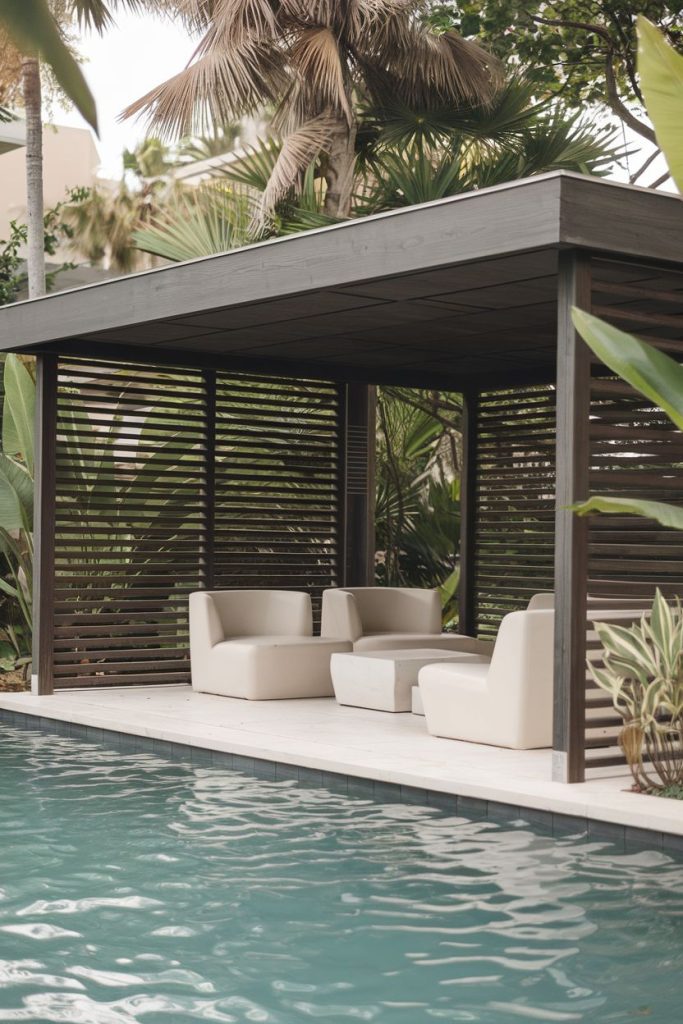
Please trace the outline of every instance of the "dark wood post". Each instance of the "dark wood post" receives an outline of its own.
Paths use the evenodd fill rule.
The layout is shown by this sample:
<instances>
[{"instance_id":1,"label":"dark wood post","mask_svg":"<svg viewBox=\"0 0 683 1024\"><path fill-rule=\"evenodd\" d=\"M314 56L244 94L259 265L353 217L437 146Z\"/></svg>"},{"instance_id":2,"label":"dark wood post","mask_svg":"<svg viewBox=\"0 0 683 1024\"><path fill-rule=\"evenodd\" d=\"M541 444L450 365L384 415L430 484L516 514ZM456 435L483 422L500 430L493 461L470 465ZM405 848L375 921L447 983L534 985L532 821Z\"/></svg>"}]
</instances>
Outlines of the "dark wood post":
<instances>
[{"instance_id":1,"label":"dark wood post","mask_svg":"<svg viewBox=\"0 0 683 1024\"><path fill-rule=\"evenodd\" d=\"M204 535L200 574L203 587L208 590L214 589L215 522L216 458L216 439L217 429L216 406L216 369L205 369L203 373L205 396L206 432L205 445L205 459L206 481L203 493L203 510Z\"/></svg>"},{"instance_id":2,"label":"dark wood post","mask_svg":"<svg viewBox=\"0 0 683 1024\"><path fill-rule=\"evenodd\" d=\"M343 583L348 586L369 586L374 584L375 528L375 442L376 420L376 391L374 386L352 383L346 386L344 461L344 536Z\"/></svg>"},{"instance_id":3,"label":"dark wood post","mask_svg":"<svg viewBox=\"0 0 683 1024\"><path fill-rule=\"evenodd\" d=\"M553 777L556 781L581 782L585 775L585 721L587 574L587 520L574 514L567 506L588 496L589 475L590 351L573 327L571 312L573 306L591 309L591 274L589 257L571 251L560 254L558 301L556 468L555 612L554 729L553 752Z\"/></svg>"},{"instance_id":4,"label":"dark wood post","mask_svg":"<svg viewBox=\"0 0 683 1024\"><path fill-rule=\"evenodd\" d=\"M57 388L58 360L56 354L37 355L36 370L35 441L34 462L34 523L33 612L32 692L39 695L48 695L54 692L53 648L54 641L55 551L56 463L57 405Z\"/></svg>"},{"instance_id":5,"label":"dark wood post","mask_svg":"<svg viewBox=\"0 0 683 1024\"><path fill-rule=\"evenodd\" d=\"M477 527L476 516L477 456L478 394L475 392L463 393L462 434L462 462L460 482L460 514L461 518L459 563L460 571L458 588L459 592L459 624L458 631L463 634L475 636L476 627L475 559L476 555Z\"/></svg>"}]
</instances>

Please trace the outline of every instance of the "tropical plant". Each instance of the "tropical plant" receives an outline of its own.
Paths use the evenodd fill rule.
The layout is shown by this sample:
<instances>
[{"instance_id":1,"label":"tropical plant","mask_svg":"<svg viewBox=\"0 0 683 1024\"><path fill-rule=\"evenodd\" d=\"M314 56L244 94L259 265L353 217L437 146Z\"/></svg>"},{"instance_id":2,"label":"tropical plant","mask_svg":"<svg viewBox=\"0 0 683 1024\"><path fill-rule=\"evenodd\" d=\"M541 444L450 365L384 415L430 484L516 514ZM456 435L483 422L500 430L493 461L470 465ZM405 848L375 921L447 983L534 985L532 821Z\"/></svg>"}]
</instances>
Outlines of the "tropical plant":
<instances>
[{"instance_id":1,"label":"tropical plant","mask_svg":"<svg viewBox=\"0 0 683 1024\"><path fill-rule=\"evenodd\" d=\"M655 140L653 129L643 113L644 97L636 70L636 27L638 15L643 15L657 26L671 45L680 49L683 44L683 6L680 0L577 0L564 0L550 5L546 0L529 0L522 5L515 0L453 0L431 6L430 18L438 28L452 27L487 47L509 66L528 65L537 93L544 95L549 91L559 94L574 110L599 103L626 126L652 144ZM631 173L632 182L641 179L658 153L657 148ZM663 181L659 175L653 186Z\"/></svg>"},{"instance_id":2,"label":"tropical plant","mask_svg":"<svg viewBox=\"0 0 683 1024\"><path fill-rule=\"evenodd\" d=\"M26 123L27 237L27 261L29 297L44 295L46 288L42 225L44 214L43 190L42 99L41 60L45 59L55 70L58 83L85 113L86 119L96 127L95 107L79 68L64 41L74 27L89 29L102 33L114 22L112 12L120 8L136 11L144 8L154 10L172 6L174 0L54 0L50 4L44 0L0 0L0 26L4 31L1 40L0 87L8 88L7 75L19 76L21 97Z\"/></svg>"},{"instance_id":3,"label":"tropical plant","mask_svg":"<svg viewBox=\"0 0 683 1024\"><path fill-rule=\"evenodd\" d=\"M619 739L637 788L649 793L683 786L683 610L679 600L672 608L658 589L650 613L643 615L640 622L629 627L596 623L595 628L603 648L601 665L588 661L589 670L596 684L609 694L623 721Z\"/></svg>"},{"instance_id":4,"label":"tropical plant","mask_svg":"<svg viewBox=\"0 0 683 1024\"><path fill-rule=\"evenodd\" d=\"M124 175L116 187L97 186L82 190L80 196L75 196L65 211L65 218L71 227L74 252L94 265L102 265L128 274L149 265L134 242L135 232L150 224L166 210L181 214L176 201L180 188L173 180L172 171L177 165L177 155L156 138L144 139L134 150L125 150L123 154Z\"/></svg>"},{"instance_id":5,"label":"tropical plant","mask_svg":"<svg viewBox=\"0 0 683 1024\"><path fill-rule=\"evenodd\" d=\"M35 390L32 374L18 355L8 354L5 358L3 381L2 450L0 454L0 595L0 664L3 669L28 667L31 655L32 617L31 605L33 544L32 539L33 491L33 425Z\"/></svg>"},{"instance_id":6,"label":"tropical plant","mask_svg":"<svg viewBox=\"0 0 683 1024\"><path fill-rule=\"evenodd\" d=\"M666 412L678 429L683 429L683 367L665 353L582 310L574 309L573 316L577 330L602 363ZM672 175L679 188L683 190L683 134L680 129L683 112L683 57L677 54L650 23L641 17L638 24L639 44L639 68L643 89L657 134L658 141L667 158ZM583 515L597 512L620 515L632 514L655 520L665 526L683 530L683 510L668 503L603 496L593 496L586 501L576 505L574 510Z\"/></svg>"},{"instance_id":7,"label":"tropical plant","mask_svg":"<svg viewBox=\"0 0 683 1024\"><path fill-rule=\"evenodd\" d=\"M11 220L8 239L0 239L0 306L15 302L28 280L22 251L27 239L27 225ZM74 189L69 192L66 199L46 211L44 218L44 230L43 243L45 255L54 257L61 248L73 242L73 230L65 210L71 202L80 200L86 191L82 189ZM52 268L46 275L46 289L51 290L58 275L63 272L74 268L75 264L71 262L65 262Z\"/></svg>"},{"instance_id":8,"label":"tropical plant","mask_svg":"<svg viewBox=\"0 0 683 1024\"><path fill-rule=\"evenodd\" d=\"M378 107L364 106L359 112L360 122L350 215L355 217L432 200L558 168L602 175L619 157L610 129L596 130L576 115L534 100L531 84L520 74L501 86L487 108L466 105L417 112L397 101ZM325 213L325 185L320 160L310 161L296 187L276 198L268 191L284 144L272 137L246 149L237 161L214 169L215 184L226 179L238 189L216 194L229 206L234 200L239 208L233 213L226 209L222 220L241 222L246 195L253 197L250 242L264 235L288 234L332 224L341 219ZM135 236L144 251L176 259L197 257L197 238L223 245L227 239L212 226L217 214L216 204L197 203L188 225L181 219L163 215L154 218L154 229Z\"/></svg>"},{"instance_id":9,"label":"tropical plant","mask_svg":"<svg viewBox=\"0 0 683 1024\"><path fill-rule=\"evenodd\" d=\"M198 189L180 193L152 218L149 226L136 228L131 237L132 244L139 250L174 262L203 257L212 253L222 252L242 246L253 240L253 204L248 195L226 194L229 190L219 185L205 185Z\"/></svg>"},{"instance_id":10,"label":"tropical plant","mask_svg":"<svg viewBox=\"0 0 683 1024\"><path fill-rule=\"evenodd\" d=\"M154 131L182 138L216 124L225 124L271 104L275 106L273 125L284 140L265 193L270 208L295 185L309 164L320 156L320 172L325 182L325 214L346 217L350 212L360 98L379 105L396 96L411 107L443 106L468 100L480 103L490 100L495 62L475 44L464 41L454 30L436 33L424 21L424 0L307 0L227 0L209 4L202 0L186 0L183 11L192 29L205 33L189 66L129 106L123 116L146 114Z\"/></svg>"},{"instance_id":11,"label":"tropical plant","mask_svg":"<svg viewBox=\"0 0 683 1024\"><path fill-rule=\"evenodd\" d=\"M0 0L0 27L8 36L19 53L37 58L49 66L64 93L74 104L87 122L97 131L97 119L95 103L78 64L64 40L63 34L48 5L47 0ZM83 3L74 1L74 6L85 7ZM102 3L97 3L98 8L106 10Z\"/></svg>"},{"instance_id":12,"label":"tropical plant","mask_svg":"<svg viewBox=\"0 0 683 1024\"><path fill-rule=\"evenodd\" d=\"M391 586L438 586L441 590L445 624L452 624L456 615L455 599L458 578L459 498L459 429L461 405L458 396L388 387L378 390L377 466L376 471L376 574L378 583Z\"/></svg>"}]
</instances>

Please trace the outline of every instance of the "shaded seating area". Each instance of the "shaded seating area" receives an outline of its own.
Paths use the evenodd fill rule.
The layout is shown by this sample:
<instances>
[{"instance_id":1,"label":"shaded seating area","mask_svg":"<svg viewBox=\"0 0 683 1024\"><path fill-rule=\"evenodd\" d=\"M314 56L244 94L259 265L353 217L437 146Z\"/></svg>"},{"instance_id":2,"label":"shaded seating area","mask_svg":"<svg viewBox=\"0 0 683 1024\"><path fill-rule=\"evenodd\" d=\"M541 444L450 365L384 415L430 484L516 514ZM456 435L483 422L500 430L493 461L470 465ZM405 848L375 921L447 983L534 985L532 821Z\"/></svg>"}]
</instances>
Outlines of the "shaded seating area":
<instances>
[{"instance_id":1,"label":"shaded seating area","mask_svg":"<svg viewBox=\"0 0 683 1024\"><path fill-rule=\"evenodd\" d=\"M674 596L683 584L683 537L647 521L623 517L578 519L569 508L592 492L682 502L681 438L665 415L594 361L572 326L571 308L578 305L683 357L683 206L679 197L558 172L414 208L342 224L1 309L0 348L38 357L33 689L40 696L67 689L190 683L188 601L195 591L285 591L309 595L315 631L321 622L323 591L373 587L374 579L374 387L381 383L450 391L463 396L459 633L474 640L493 642L506 615L523 611L534 594L553 592L553 777L572 782L624 762L616 741L617 714L586 676L586 656L598 649L588 616L589 594L615 608L615 600L648 603L656 586ZM358 613L348 645L381 632L439 636L433 611L417 627L374 621ZM236 639L226 622L221 643Z\"/></svg>"}]
</instances>

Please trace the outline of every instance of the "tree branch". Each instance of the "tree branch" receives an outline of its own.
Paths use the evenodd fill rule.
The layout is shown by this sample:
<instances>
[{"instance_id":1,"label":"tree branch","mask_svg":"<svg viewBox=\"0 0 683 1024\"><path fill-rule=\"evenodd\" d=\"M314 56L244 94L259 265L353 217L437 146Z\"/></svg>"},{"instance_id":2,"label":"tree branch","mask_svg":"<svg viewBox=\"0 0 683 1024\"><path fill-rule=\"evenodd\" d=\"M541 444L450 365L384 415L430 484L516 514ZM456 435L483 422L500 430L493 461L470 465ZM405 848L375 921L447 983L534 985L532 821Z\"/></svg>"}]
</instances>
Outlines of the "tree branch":
<instances>
[{"instance_id":1,"label":"tree branch","mask_svg":"<svg viewBox=\"0 0 683 1024\"><path fill-rule=\"evenodd\" d=\"M618 117L635 132L655 145L657 144L656 136L654 130L640 121L626 106L619 96L611 56L607 55L605 64L606 86L606 96L607 104Z\"/></svg>"},{"instance_id":2,"label":"tree branch","mask_svg":"<svg viewBox=\"0 0 683 1024\"><path fill-rule=\"evenodd\" d=\"M661 150L659 148L655 148L655 150L651 153L640 167L629 178L630 183L633 184L639 179L657 157L661 154Z\"/></svg>"},{"instance_id":3,"label":"tree branch","mask_svg":"<svg viewBox=\"0 0 683 1024\"><path fill-rule=\"evenodd\" d=\"M603 26L588 22L576 21L568 19L553 19L536 16L531 16L534 22L553 27L573 28L597 35L606 42L605 65L606 89L606 104L625 124L642 137L655 144L656 140L655 133L649 126L642 123L626 106L619 95L613 64L615 52L614 42L608 30Z\"/></svg>"}]
</instances>

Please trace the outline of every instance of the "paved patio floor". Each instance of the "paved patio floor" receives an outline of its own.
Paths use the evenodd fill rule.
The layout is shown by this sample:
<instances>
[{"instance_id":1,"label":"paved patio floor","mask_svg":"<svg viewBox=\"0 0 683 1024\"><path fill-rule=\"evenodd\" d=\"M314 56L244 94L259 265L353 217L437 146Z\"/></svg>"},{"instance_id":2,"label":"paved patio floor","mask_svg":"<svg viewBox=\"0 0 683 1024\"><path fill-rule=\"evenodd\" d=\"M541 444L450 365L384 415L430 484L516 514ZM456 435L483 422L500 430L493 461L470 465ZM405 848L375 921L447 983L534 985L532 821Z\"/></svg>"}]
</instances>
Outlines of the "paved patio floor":
<instances>
[{"instance_id":1,"label":"paved patio floor","mask_svg":"<svg viewBox=\"0 0 683 1024\"><path fill-rule=\"evenodd\" d=\"M552 783L550 750L519 752L437 738L427 734L423 718L409 714L390 714L340 706L332 699L253 702L195 693L187 686L159 686L138 688L65 691L46 698L24 693L0 693L0 708L130 734L403 785L481 799L683 836L683 802L628 793L629 778L624 772L578 785Z\"/></svg>"}]
</instances>

